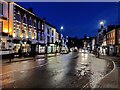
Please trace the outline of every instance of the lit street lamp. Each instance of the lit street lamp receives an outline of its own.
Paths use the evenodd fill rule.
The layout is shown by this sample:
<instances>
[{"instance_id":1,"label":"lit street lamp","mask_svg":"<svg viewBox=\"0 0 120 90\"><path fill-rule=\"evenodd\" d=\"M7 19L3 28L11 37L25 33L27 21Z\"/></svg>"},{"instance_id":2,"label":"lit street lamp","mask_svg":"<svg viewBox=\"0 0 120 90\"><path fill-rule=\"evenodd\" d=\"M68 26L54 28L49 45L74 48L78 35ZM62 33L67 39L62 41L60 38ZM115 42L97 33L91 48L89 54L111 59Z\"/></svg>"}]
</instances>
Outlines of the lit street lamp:
<instances>
[{"instance_id":1,"label":"lit street lamp","mask_svg":"<svg viewBox=\"0 0 120 90\"><path fill-rule=\"evenodd\" d=\"M104 21L101 21L100 24L100 26L104 26Z\"/></svg>"},{"instance_id":2,"label":"lit street lamp","mask_svg":"<svg viewBox=\"0 0 120 90\"><path fill-rule=\"evenodd\" d=\"M65 27L61 26L60 30L63 30L64 28Z\"/></svg>"}]
</instances>

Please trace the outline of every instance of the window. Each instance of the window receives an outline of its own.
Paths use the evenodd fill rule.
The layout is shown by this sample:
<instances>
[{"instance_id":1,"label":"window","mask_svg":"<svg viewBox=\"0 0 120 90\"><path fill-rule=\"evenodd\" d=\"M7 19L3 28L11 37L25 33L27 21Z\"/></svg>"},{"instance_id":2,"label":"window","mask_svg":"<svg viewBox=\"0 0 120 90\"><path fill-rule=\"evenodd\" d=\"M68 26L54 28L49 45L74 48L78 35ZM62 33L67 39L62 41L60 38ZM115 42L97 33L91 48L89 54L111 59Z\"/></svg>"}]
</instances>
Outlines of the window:
<instances>
[{"instance_id":1,"label":"window","mask_svg":"<svg viewBox=\"0 0 120 90\"><path fill-rule=\"evenodd\" d=\"M54 35L54 31L52 29L52 37Z\"/></svg>"},{"instance_id":2,"label":"window","mask_svg":"<svg viewBox=\"0 0 120 90\"><path fill-rule=\"evenodd\" d=\"M30 25L32 25L32 21L31 16L28 23Z\"/></svg>"},{"instance_id":3,"label":"window","mask_svg":"<svg viewBox=\"0 0 120 90\"><path fill-rule=\"evenodd\" d=\"M20 12L18 11L17 10L14 18L14 19L18 20L19 22L21 17L20 16Z\"/></svg>"},{"instance_id":4,"label":"window","mask_svg":"<svg viewBox=\"0 0 120 90\"><path fill-rule=\"evenodd\" d=\"M50 34L49 29L47 29L47 33Z\"/></svg>"},{"instance_id":5,"label":"window","mask_svg":"<svg viewBox=\"0 0 120 90\"><path fill-rule=\"evenodd\" d=\"M23 23L27 23L27 19L25 15L23 18Z\"/></svg>"},{"instance_id":6,"label":"window","mask_svg":"<svg viewBox=\"0 0 120 90\"><path fill-rule=\"evenodd\" d=\"M3 15L3 5L4 4L0 3L0 16Z\"/></svg>"},{"instance_id":7,"label":"window","mask_svg":"<svg viewBox=\"0 0 120 90\"><path fill-rule=\"evenodd\" d=\"M35 19L34 22L34 27L37 27L37 24Z\"/></svg>"},{"instance_id":8,"label":"window","mask_svg":"<svg viewBox=\"0 0 120 90\"><path fill-rule=\"evenodd\" d=\"M38 25L38 29L40 29L40 25L41 25L39 21Z\"/></svg>"},{"instance_id":9,"label":"window","mask_svg":"<svg viewBox=\"0 0 120 90\"><path fill-rule=\"evenodd\" d=\"M52 36L52 43L54 43L54 40Z\"/></svg>"},{"instance_id":10,"label":"window","mask_svg":"<svg viewBox=\"0 0 120 90\"><path fill-rule=\"evenodd\" d=\"M44 26L42 22L42 31L44 28Z\"/></svg>"},{"instance_id":11,"label":"window","mask_svg":"<svg viewBox=\"0 0 120 90\"><path fill-rule=\"evenodd\" d=\"M26 38L26 31L24 30L22 30L23 36L23 38Z\"/></svg>"},{"instance_id":12,"label":"window","mask_svg":"<svg viewBox=\"0 0 120 90\"><path fill-rule=\"evenodd\" d=\"M28 33L28 38L30 38L31 40L32 36L32 32L30 30Z\"/></svg>"},{"instance_id":13,"label":"window","mask_svg":"<svg viewBox=\"0 0 120 90\"><path fill-rule=\"evenodd\" d=\"M47 43L51 42L50 41L50 37L48 35L47 37Z\"/></svg>"},{"instance_id":14,"label":"window","mask_svg":"<svg viewBox=\"0 0 120 90\"><path fill-rule=\"evenodd\" d=\"M37 35L35 31L34 33L34 39L38 38L37 37Z\"/></svg>"},{"instance_id":15,"label":"window","mask_svg":"<svg viewBox=\"0 0 120 90\"><path fill-rule=\"evenodd\" d=\"M16 37L20 37L20 30L18 29L16 29L16 33L15 31Z\"/></svg>"},{"instance_id":16,"label":"window","mask_svg":"<svg viewBox=\"0 0 120 90\"><path fill-rule=\"evenodd\" d=\"M44 35L43 37L44 33L42 31L40 34L40 40L44 40L43 39Z\"/></svg>"}]
</instances>

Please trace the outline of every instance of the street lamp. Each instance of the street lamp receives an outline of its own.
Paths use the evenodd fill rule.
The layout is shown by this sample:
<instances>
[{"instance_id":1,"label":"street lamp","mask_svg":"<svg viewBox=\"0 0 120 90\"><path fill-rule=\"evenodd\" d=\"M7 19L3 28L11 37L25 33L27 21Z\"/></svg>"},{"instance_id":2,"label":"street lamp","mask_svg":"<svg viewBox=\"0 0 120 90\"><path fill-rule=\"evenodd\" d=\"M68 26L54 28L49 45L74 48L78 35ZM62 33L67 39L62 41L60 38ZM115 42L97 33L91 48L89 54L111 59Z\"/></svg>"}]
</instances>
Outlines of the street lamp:
<instances>
[{"instance_id":1,"label":"street lamp","mask_svg":"<svg viewBox=\"0 0 120 90\"><path fill-rule=\"evenodd\" d=\"M65 28L62 26L61 25L60 30L63 30Z\"/></svg>"},{"instance_id":2,"label":"street lamp","mask_svg":"<svg viewBox=\"0 0 120 90\"><path fill-rule=\"evenodd\" d=\"M100 25L103 26L104 24L103 20L102 22L101 20Z\"/></svg>"}]
</instances>

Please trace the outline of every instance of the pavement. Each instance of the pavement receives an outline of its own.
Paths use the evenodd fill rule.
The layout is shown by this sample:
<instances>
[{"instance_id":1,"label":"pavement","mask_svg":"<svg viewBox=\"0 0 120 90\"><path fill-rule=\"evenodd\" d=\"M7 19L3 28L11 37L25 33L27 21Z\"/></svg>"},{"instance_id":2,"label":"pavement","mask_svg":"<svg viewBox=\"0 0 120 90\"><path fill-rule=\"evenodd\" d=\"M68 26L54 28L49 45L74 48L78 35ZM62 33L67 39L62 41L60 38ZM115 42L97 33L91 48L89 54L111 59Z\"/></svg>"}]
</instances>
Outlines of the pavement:
<instances>
[{"instance_id":1,"label":"pavement","mask_svg":"<svg viewBox=\"0 0 120 90\"><path fill-rule=\"evenodd\" d=\"M36 55L34 59L34 57L24 57L11 59L11 61L12 62L17 62L29 60L33 60L39 58L45 58L46 56L45 54L41 54L43 55ZM9 63L10 61L9 59L2 59L2 64ZM52 57L57 55L61 55L58 53L56 54L47 54L47 56L48 57Z\"/></svg>"},{"instance_id":2,"label":"pavement","mask_svg":"<svg viewBox=\"0 0 120 90\"><path fill-rule=\"evenodd\" d=\"M114 65L114 67L112 71L108 74L101 80L100 81L98 84L98 86L97 84L95 88L99 88L108 90L109 89L113 90L111 89L120 90L120 76L119 78L120 74L120 57L108 56L100 56L100 58L101 58L108 61L113 61Z\"/></svg>"}]
</instances>

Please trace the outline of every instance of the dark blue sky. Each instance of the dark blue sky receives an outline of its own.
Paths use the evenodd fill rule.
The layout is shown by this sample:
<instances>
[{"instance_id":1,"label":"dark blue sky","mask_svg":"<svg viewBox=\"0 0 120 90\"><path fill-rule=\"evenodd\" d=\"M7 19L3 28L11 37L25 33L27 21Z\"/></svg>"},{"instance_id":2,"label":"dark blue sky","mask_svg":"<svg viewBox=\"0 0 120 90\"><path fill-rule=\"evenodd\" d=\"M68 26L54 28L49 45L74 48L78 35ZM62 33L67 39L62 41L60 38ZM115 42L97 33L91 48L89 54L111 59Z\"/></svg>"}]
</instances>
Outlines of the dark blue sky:
<instances>
[{"instance_id":1,"label":"dark blue sky","mask_svg":"<svg viewBox=\"0 0 120 90\"><path fill-rule=\"evenodd\" d=\"M30 7L32 7L35 14L41 17L42 18L46 18L46 22L47 21L51 24L57 27L58 31L59 31L61 25L65 26L64 27L64 30L61 32L65 35L67 35L73 37L77 36L78 37L83 37L85 33L88 36L94 36L97 32L97 31L100 26L99 27L99 22L104 19L105 25L110 25L117 24L118 20L117 22L118 18L117 17L118 13L117 4L119 3L112 2L100 3L84 2L86 3L81 2L73 3L68 2L64 3L56 2L52 3L54 2L20 2L22 3L17 3L27 9Z\"/></svg>"}]
</instances>

